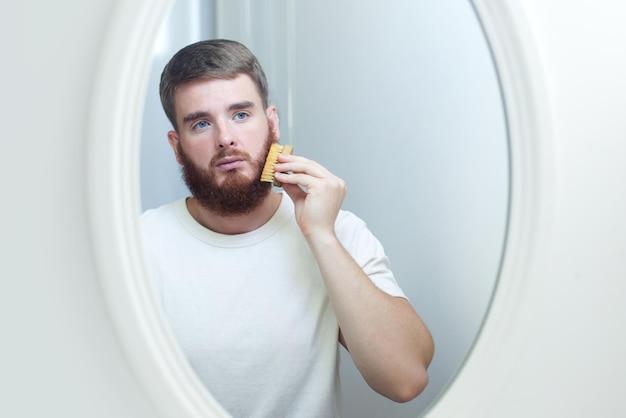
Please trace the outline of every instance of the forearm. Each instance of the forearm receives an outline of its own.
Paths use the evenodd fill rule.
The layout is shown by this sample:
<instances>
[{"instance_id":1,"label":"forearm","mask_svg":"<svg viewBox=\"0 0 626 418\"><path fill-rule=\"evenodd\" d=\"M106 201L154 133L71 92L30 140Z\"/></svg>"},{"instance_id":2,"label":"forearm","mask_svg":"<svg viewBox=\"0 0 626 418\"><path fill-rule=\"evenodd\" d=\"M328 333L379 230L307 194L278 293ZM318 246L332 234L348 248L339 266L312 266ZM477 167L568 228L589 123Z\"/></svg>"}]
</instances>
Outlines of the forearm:
<instances>
[{"instance_id":1,"label":"forearm","mask_svg":"<svg viewBox=\"0 0 626 418\"><path fill-rule=\"evenodd\" d=\"M369 385L375 390L385 396L396 401L406 401L413 398L422 391L428 380L427 369L433 354L433 345L430 333L410 304L403 298L397 298L389 295L377 288L332 233L306 237L316 258L340 326L342 342L349 351L355 364Z\"/></svg>"},{"instance_id":2,"label":"forearm","mask_svg":"<svg viewBox=\"0 0 626 418\"><path fill-rule=\"evenodd\" d=\"M407 401L418 395L424 388L428 380L427 369L433 354L432 338L420 318L405 299L392 297L378 289L336 238L334 226L346 192L346 187L343 181L315 162L302 157L280 154L275 169L275 176L294 203L297 222L315 256L326 286L330 300L338 320L341 340L349 351L357 367L369 385L384 396L397 401Z\"/></svg>"}]
</instances>

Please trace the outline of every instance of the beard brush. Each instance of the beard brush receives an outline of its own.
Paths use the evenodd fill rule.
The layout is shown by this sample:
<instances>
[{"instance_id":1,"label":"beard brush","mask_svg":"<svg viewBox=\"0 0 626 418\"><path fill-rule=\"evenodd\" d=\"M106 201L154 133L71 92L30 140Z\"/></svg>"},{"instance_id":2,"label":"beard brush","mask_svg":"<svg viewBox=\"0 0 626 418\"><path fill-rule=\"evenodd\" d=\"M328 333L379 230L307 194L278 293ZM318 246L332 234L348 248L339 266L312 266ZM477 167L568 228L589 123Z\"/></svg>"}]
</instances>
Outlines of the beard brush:
<instances>
[{"instance_id":1,"label":"beard brush","mask_svg":"<svg viewBox=\"0 0 626 418\"><path fill-rule=\"evenodd\" d=\"M260 182L266 182L273 183L274 186L279 187L283 184L274 179L274 166L278 163L278 154L285 154L290 155L293 151L293 146L289 145L281 145L273 142L268 153L264 167L261 175Z\"/></svg>"}]
</instances>

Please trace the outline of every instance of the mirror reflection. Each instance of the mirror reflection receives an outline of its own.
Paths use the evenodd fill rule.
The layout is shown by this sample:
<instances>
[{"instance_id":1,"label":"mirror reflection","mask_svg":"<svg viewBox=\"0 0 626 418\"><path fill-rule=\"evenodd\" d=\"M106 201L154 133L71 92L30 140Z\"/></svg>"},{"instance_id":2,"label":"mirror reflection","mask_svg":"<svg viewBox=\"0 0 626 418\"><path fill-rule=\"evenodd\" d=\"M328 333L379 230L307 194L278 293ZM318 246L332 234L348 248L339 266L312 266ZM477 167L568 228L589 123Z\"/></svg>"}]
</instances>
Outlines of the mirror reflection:
<instances>
[{"instance_id":1,"label":"mirror reflection","mask_svg":"<svg viewBox=\"0 0 626 418\"><path fill-rule=\"evenodd\" d=\"M278 108L282 143L293 144L297 154L318 161L346 182L349 189L342 207L358 215L383 245L398 284L429 328L437 346L429 371L430 383L421 395L408 403L396 403L370 390L344 348L339 351L344 416L416 417L440 394L462 364L481 326L497 276L506 227L508 192L508 168L506 127L497 78L486 41L469 2L457 0L436 2L397 0L366 8L356 1L279 2L240 2L232 10L221 2L176 0L155 47L154 65L148 87L142 135L141 179L143 210L189 195L166 135L172 127L162 110L158 94L158 78L167 61L181 47L197 40L219 37L235 39L249 46L263 66L270 84L270 102Z\"/></svg>"}]
</instances>

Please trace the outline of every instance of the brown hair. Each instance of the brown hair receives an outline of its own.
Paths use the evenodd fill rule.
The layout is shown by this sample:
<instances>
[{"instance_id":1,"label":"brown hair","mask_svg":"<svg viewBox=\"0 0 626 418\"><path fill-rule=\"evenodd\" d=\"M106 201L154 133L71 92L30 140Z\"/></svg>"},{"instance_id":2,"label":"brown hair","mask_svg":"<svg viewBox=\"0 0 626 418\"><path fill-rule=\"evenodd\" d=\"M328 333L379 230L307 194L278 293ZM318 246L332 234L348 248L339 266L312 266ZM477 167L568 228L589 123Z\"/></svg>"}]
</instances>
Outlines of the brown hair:
<instances>
[{"instance_id":1,"label":"brown hair","mask_svg":"<svg viewBox=\"0 0 626 418\"><path fill-rule=\"evenodd\" d=\"M165 67L161 75L160 84L160 97L163 108L174 129L178 129L176 119L174 97L176 88L180 85L199 78L209 78L232 79L241 74L246 74L253 80L261 97L264 108L268 107L268 87L266 77L262 68L257 59L247 47L236 41L221 39L214 39L197 42L184 47L174 55Z\"/></svg>"}]
</instances>

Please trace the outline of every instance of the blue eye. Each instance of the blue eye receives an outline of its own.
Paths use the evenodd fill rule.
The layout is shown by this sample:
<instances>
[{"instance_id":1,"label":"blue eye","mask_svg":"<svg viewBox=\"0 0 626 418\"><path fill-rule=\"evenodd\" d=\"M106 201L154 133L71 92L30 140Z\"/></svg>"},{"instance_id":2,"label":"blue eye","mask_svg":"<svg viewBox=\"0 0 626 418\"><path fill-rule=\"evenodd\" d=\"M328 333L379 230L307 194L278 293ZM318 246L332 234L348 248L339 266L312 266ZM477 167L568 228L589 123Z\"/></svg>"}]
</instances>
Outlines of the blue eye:
<instances>
[{"instance_id":1,"label":"blue eye","mask_svg":"<svg viewBox=\"0 0 626 418\"><path fill-rule=\"evenodd\" d=\"M195 124L194 128L197 129L203 129L209 126L209 125L207 121L199 121L199 122Z\"/></svg>"},{"instance_id":2,"label":"blue eye","mask_svg":"<svg viewBox=\"0 0 626 418\"><path fill-rule=\"evenodd\" d=\"M244 120L248 117L247 113L243 112L238 112L240 113L235 114L234 119L239 120Z\"/></svg>"}]
</instances>

